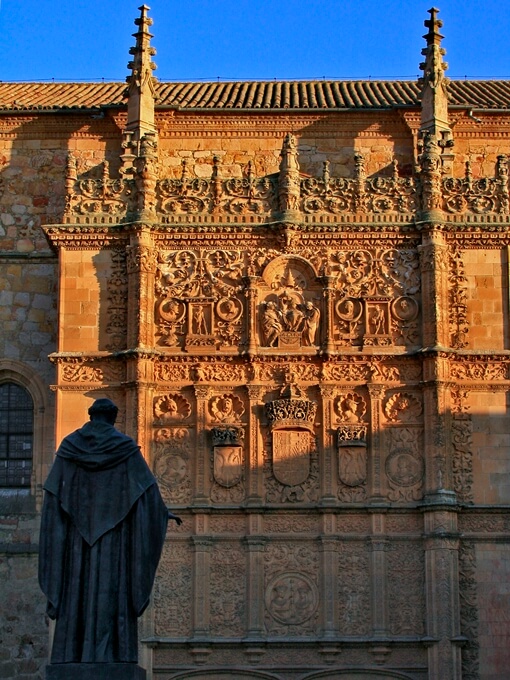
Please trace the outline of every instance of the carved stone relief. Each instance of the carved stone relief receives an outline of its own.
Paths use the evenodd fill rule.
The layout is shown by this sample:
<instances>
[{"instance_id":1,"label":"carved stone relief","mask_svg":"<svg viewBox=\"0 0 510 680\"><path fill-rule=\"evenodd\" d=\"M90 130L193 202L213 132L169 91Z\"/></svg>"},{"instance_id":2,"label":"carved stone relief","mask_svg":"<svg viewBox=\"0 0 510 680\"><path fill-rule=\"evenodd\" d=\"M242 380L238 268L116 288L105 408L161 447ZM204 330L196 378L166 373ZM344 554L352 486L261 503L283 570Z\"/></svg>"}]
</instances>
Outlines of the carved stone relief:
<instances>
[{"instance_id":1,"label":"carved stone relief","mask_svg":"<svg viewBox=\"0 0 510 680\"><path fill-rule=\"evenodd\" d=\"M385 469L388 486L388 499L394 502L419 500L421 498L424 473L424 463L422 455L422 433L421 428L393 428L388 432L389 438L389 453L385 462Z\"/></svg>"},{"instance_id":2,"label":"carved stone relief","mask_svg":"<svg viewBox=\"0 0 510 680\"><path fill-rule=\"evenodd\" d=\"M193 432L184 427L164 427L155 431L153 445L153 470L165 500L170 505L190 502L192 490L191 479L191 469L193 446Z\"/></svg>"},{"instance_id":3,"label":"carved stone relief","mask_svg":"<svg viewBox=\"0 0 510 680\"><path fill-rule=\"evenodd\" d=\"M281 257L271 261L264 271L263 278L268 290L259 292L263 298L259 308L261 346L293 350L308 347L316 347L320 344L321 308L321 291L314 279L313 269L306 261L295 258Z\"/></svg>"},{"instance_id":4,"label":"carved stone relief","mask_svg":"<svg viewBox=\"0 0 510 680\"><path fill-rule=\"evenodd\" d=\"M182 395L175 393L159 396L154 399L154 415L155 421L159 424L163 424L182 421L188 418L191 414L191 403Z\"/></svg>"},{"instance_id":5,"label":"carved stone relief","mask_svg":"<svg viewBox=\"0 0 510 680\"><path fill-rule=\"evenodd\" d=\"M425 578L424 553L419 542L412 543L402 541L396 542L392 541L387 552L387 568L390 575L388 579L388 600L391 604L389 611L391 632L395 635L423 635L425 627L425 605L424 588Z\"/></svg>"},{"instance_id":6,"label":"carved stone relief","mask_svg":"<svg viewBox=\"0 0 510 680\"><path fill-rule=\"evenodd\" d=\"M188 605L192 600L192 555L190 545L175 541L165 543L153 590L153 598L155 609L155 634L162 637L172 636L185 638L191 635L191 622L192 608Z\"/></svg>"},{"instance_id":7,"label":"carved stone relief","mask_svg":"<svg viewBox=\"0 0 510 680\"><path fill-rule=\"evenodd\" d=\"M238 293L243 290L244 261L240 251L218 250L182 250L159 252L156 281L156 307L155 311L156 333L162 346L200 353L203 349L216 349L237 347L241 341L244 321L244 303Z\"/></svg>"},{"instance_id":8,"label":"carved stone relief","mask_svg":"<svg viewBox=\"0 0 510 680\"><path fill-rule=\"evenodd\" d=\"M243 448L244 428L235 426L222 424L212 429L212 481L211 499L216 502L241 502L245 496L244 473L244 452Z\"/></svg>"},{"instance_id":9,"label":"carved stone relief","mask_svg":"<svg viewBox=\"0 0 510 680\"><path fill-rule=\"evenodd\" d=\"M414 346L419 345L419 297L420 285L418 256L416 250L392 249L384 250L363 250L339 251L333 254L329 266L333 278L336 295L334 307L335 313L335 342L340 346L371 346L390 347L395 345Z\"/></svg>"},{"instance_id":10,"label":"carved stone relief","mask_svg":"<svg viewBox=\"0 0 510 680\"><path fill-rule=\"evenodd\" d=\"M354 392L349 392L338 397L333 404L339 425L337 429L338 464L338 475L340 484L338 488L338 499L344 502L358 502L366 499L367 459L367 432L368 426L364 420L367 408L365 399L360 395Z\"/></svg>"},{"instance_id":11,"label":"carved stone relief","mask_svg":"<svg viewBox=\"0 0 510 680\"><path fill-rule=\"evenodd\" d=\"M275 635L310 635L317 631L318 615L319 593L317 579L319 571L319 563L317 549L307 544L287 543L270 543L265 549L265 625L267 633Z\"/></svg>"},{"instance_id":12,"label":"carved stone relief","mask_svg":"<svg viewBox=\"0 0 510 680\"><path fill-rule=\"evenodd\" d=\"M461 634L466 636L468 643L462 651L462 677L468 680L478 680L480 676L479 655L480 646L478 638L479 617L478 612L476 559L475 543L462 541L459 552L459 584L460 606L460 620Z\"/></svg>"},{"instance_id":13,"label":"carved stone relief","mask_svg":"<svg viewBox=\"0 0 510 680\"><path fill-rule=\"evenodd\" d=\"M243 636L245 631L244 626L246 603L245 589L246 557L244 549L237 543L223 541L214 545L211 551L210 574L210 593L211 635L222 637Z\"/></svg>"},{"instance_id":14,"label":"carved stone relief","mask_svg":"<svg viewBox=\"0 0 510 680\"><path fill-rule=\"evenodd\" d=\"M127 285L128 287L126 256L124 249L116 248L111 251L112 270L107 282L107 295L108 299L106 332L108 336L108 341L105 348L112 351L117 351L125 348L126 339L127 317Z\"/></svg>"},{"instance_id":15,"label":"carved stone relief","mask_svg":"<svg viewBox=\"0 0 510 680\"><path fill-rule=\"evenodd\" d=\"M338 577L339 627L341 635L367 635L370 630L370 573L367 547L366 543L349 541L342 543L339 554L338 563Z\"/></svg>"}]
</instances>

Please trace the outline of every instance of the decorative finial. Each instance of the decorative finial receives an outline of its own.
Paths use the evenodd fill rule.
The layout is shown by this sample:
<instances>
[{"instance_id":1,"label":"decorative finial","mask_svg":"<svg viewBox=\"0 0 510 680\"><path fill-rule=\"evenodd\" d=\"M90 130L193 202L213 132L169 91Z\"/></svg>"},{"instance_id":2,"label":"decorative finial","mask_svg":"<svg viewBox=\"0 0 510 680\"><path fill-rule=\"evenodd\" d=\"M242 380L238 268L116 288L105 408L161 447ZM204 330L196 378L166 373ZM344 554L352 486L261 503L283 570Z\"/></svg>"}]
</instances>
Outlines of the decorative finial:
<instances>
[{"instance_id":1,"label":"decorative finial","mask_svg":"<svg viewBox=\"0 0 510 680\"><path fill-rule=\"evenodd\" d=\"M448 81L444 73L449 65L442 59L446 52L441 46L443 36L439 31L443 24L437 17L439 10L434 7L429 10L430 18L423 23L429 30L423 37L428 45L421 51L426 60L420 64L420 68L425 73L419 81L421 88L421 117L420 136L423 138L432 136L439 147L443 149L453 146L452 132L450 127L448 113ZM447 175L451 170L453 156L443 152L442 161L443 170Z\"/></svg>"},{"instance_id":2,"label":"decorative finial","mask_svg":"<svg viewBox=\"0 0 510 680\"><path fill-rule=\"evenodd\" d=\"M133 59L127 64L132 74L125 79L128 84L128 116L126 130L134 132L134 142L139 142L145 133L155 133L154 112L155 87L156 79L153 75L156 65L151 59L156 53L155 48L151 47L150 42L152 34L148 31L153 22L147 13L150 8L146 5L142 5L139 9L141 13L139 18L135 19L135 24L139 29L133 36L136 40L135 46L129 49Z\"/></svg>"}]
</instances>

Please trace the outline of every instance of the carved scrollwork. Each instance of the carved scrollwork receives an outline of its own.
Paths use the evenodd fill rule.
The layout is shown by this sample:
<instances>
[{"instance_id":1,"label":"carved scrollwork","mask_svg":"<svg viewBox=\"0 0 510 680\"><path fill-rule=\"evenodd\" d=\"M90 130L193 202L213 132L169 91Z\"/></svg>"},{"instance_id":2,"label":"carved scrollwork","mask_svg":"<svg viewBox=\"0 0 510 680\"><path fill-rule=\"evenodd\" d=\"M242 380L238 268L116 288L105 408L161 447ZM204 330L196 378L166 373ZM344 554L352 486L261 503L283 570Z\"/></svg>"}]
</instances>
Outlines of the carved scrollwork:
<instances>
[{"instance_id":1,"label":"carved scrollwork","mask_svg":"<svg viewBox=\"0 0 510 680\"><path fill-rule=\"evenodd\" d=\"M76 159L68 159L67 176L66 218L92 215L103 216L106 222L112 221L117 222L128 212L134 208L134 180L121 178L110 178L108 161L103 163L103 170L101 179L94 179L90 178L78 179L76 173Z\"/></svg>"},{"instance_id":2,"label":"carved scrollwork","mask_svg":"<svg viewBox=\"0 0 510 680\"><path fill-rule=\"evenodd\" d=\"M187 428L179 427L165 427L155 431L153 446L154 472L165 500L172 503L189 502L191 495L191 472L190 468L192 445L191 433Z\"/></svg>"},{"instance_id":3,"label":"carved scrollwork","mask_svg":"<svg viewBox=\"0 0 510 680\"><path fill-rule=\"evenodd\" d=\"M329 162L325 161L322 178L311 177L301 180L302 210L308 214L326 213L337 214L362 210L375 213L410 213L416 209L417 201L416 187L413 178L399 178L398 173L398 164L395 159L392 164L392 177L385 177L381 176L367 179L364 167L364 158L358 153L356 159L356 179L334 178L330 177Z\"/></svg>"},{"instance_id":4,"label":"carved scrollwork","mask_svg":"<svg viewBox=\"0 0 510 680\"><path fill-rule=\"evenodd\" d=\"M482 215L489 213L495 213L508 214L508 166L506 156L499 156L496 168L496 176L492 178L484 177L473 179L470 161L466 162L465 178L445 177L442 182L443 198L443 208L450 213L471 213Z\"/></svg>"}]
</instances>

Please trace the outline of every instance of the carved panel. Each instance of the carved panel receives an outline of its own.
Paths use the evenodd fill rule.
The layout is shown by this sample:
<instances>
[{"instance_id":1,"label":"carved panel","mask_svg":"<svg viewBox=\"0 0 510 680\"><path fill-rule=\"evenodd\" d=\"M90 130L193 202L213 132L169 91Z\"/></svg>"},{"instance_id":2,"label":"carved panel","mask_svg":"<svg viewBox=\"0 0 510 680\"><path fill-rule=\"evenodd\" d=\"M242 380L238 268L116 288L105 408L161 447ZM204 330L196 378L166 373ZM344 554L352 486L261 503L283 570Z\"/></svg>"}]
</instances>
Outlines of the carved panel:
<instances>
[{"instance_id":1,"label":"carved panel","mask_svg":"<svg viewBox=\"0 0 510 680\"><path fill-rule=\"evenodd\" d=\"M421 428L392 428L387 434L389 438L389 453L385 462L385 468L388 487L388 499L394 502L420 500L422 493L424 470L424 462L422 454L422 433Z\"/></svg>"},{"instance_id":2,"label":"carved panel","mask_svg":"<svg viewBox=\"0 0 510 680\"><path fill-rule=\"evenodd\" d=\"M425 628L425 577L424 554L421 543L414 542L392 541L387 552L388 588L388 601L392 604L389 608L390 626L393 635L423 635Z\"/></svg>"},{"instance_id":3,"label":"carved panel","mask_svg":"<svg viewBox=\"0 0 510 680\"><path fill-rule=\"evenodd\" d=\"M462 253L456 248L451 250L448 274L448 290L450 315L449 313L451 346L456 349L461 349L468 346L468 335L469 327L467 315L467 279L465 275Z\"/></svg>"},{"instance_id":4,"label":"carved panel","mask_svg":"<svg viewBox=\"0 0 510 680\"><path fill-rule=\"evenodd\" d=\"M368 551L366 543L349 541L341 544L338 562L339 569L337 581L338 585L339 619L339 629L341 635L367 635L370 630L371 611L370 604L370 575Z\"/></svg>"},{"instance_id":5,"label":"carved panel","mask_svg":"<svg viewBox=\"0 0 510 680\"><path fill-rule=\"evenodd\" d=\"M274 635L290 635L299 636L316 634L318 625L319 592L318 588L319 560L316 546L308 544L288 543L272 543L266 546L264 558L265 586L265 626L268 633Z\"/></svg>"},{"instance_id":6,"label":"carved panel","mask_svg":"<svg viewBox=\"0 0 510 680\"><path fill-rule=\"evenodd\" d=\"M165 544L157 573L152 597L154 602L155 612L155 635L163 637L181 637L185 638L191 635L191 619L192 609L190 605L192 598L192 558L190 546L173 541Z\"/></svg>"},{"instance_id":7,"label":"carved panel","mask_svg":"<svg viewBox=\"0 0 510 680\"><path fill-rule=\"evenodd\" d=\"M154 398L154 414L155 422L160 425L182 421L188 418L191 414L191 403L184 397L177 393L171 393Z\"/></svg>"},{"instance_id":8,"label":"carved panel","mask_svg":"<svg viewBox=\"0 0 510 680\"><path fill-rule=\"evenodd\" d=\"M469 415L465 414L460 414L452 420L451 426L453 455L452 457L453 489L456 493L459 502L473 503L473 444L472 440L473 428L472 421Z\"/></svg>"},{"instance_id":9,"label":"carved panel","mask_svg":"<svg viewBox=\"0 0 510 680\"><path fill-rule=\"evenodd\" d=\"M459 585L460 607L460 620L461 634L467 637L468 641L462 652L462 674L463 680L480 680L478 628L479 624L476 570L476 556L475 545L471 542L461 541L459 553Z\"/></svg>"},{"instance_id":10,"label":"carved panel","mask_svg":"<svg viewBox=\"0 0 510 680\"><path fill-rule=\"evenodd\" d=\"M191 481L191 470L193 446L193 432L183 427L164 427L155 432L153 446L153 469L164 499L169 505L188 503L191 499L192 488Z\"/></svg>"},{"instance_id":11,"label":"carved panel","mask_svg":"<svg viewBox=\"0 0 510 680\"><path fill-rule=\"evenodd\" d=\"M125 348L126 344L127 330L127 290L128 284L127 273L126 254L124 249L116 248L111 250L111 272L107 282L107 297L108 303L106 316L107 320L106 331L108 335L108 341L105 348L112 351L117 351Z\"/></svg>"},{"instance_id":12,"label":"carved panel","mask_svg":"<svg viewBox=\"0 0 510 680\"><path fill-rule=\"evenodd\" d=\"M211 552L210 573L211 577L210 598L211 626L211 635L221 637L243 636L245 629L244 625L246 604L245 588L246 558L244 549L240 544L223 541L214 545Z\"/></svg>"},{"instance_id":13,"label":"carved panel","mask_svg":"<svg viewBox=\"0 0 510 680\"><path fill-rule=\"evenodd\" d=\"M335 339L339 346L369 346L418 345L420 340L419 333L419 296L420 286L418 254L415 250L401 249L337 251L333 254L329 265L336 290L335 313Z\"/></svg>"}]
</instances>

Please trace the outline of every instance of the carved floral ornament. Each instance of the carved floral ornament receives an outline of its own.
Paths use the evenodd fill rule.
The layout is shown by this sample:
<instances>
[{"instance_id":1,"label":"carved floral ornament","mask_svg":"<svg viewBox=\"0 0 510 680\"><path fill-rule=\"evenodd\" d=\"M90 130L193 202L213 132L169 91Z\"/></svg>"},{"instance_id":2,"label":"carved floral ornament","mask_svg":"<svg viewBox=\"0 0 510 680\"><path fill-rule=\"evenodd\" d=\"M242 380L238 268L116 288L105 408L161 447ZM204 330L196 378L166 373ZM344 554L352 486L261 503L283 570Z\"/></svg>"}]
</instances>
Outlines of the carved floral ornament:
<instances>
[{"instance_id":1,"label":"carved floral ornament","mask_svg":"<svg viewBox=\"0 0 510 680\"><path fill-rule=\"evenodd\" d=\"M350 178L332 176L329 160L324 162L322 175L317 177L301 177L299 169L298 139L288 133L283 141L280 170L277 175L257 177L255 171L256 162L250 160L245 167L242 178L225 177L218 156L210 157L210 178L194 177L186 159L182 160L180 178L159 177L157 163L157 145L146 135L131 170L132 176L110 177L109 165L105 161L95 176L89 171L79 176L77 159L70 153L68 157L66 180L67 193L64 222L116 224L137 211L159 214L165 220L191 220L205 214L224 214L241 217L248 216L253 222L273 218L281 211L314 216L365 213L411 215L420 209L441 209L448 214L507 215L510 209L508 178L508 159L506 155L498 156L493 177L473 178L471 166L467 161L464 178L441 177L440 150L430 134L423 141L418 170L414 177L402 177L396 157L391 161L389 170L375 176L367 176L366 159L359 151L353 154L354 176Z\"/></svg>"},{"instance_id":2,"label":"carved floral ornament","mask_svg":"<svg viewBox=\"0 0 510 680\"><path fill-rule=\"evenodd\" d=\"M157 267L155 313L157 344L174 350L194 353L217 351L239 351L249 344L251 352L257 346L261 348L315 353L325 345L334 347L357 346L362 347L420 346L420 284L419 261L416 249L363 249L339 251L331 253L327 280L318 276L315 267L305 258L295 255L278 255L269 260L261 254L260 276L247 275L255 256L236 250L214 249L159 251Z\"/></svg>"}]
</instances>

